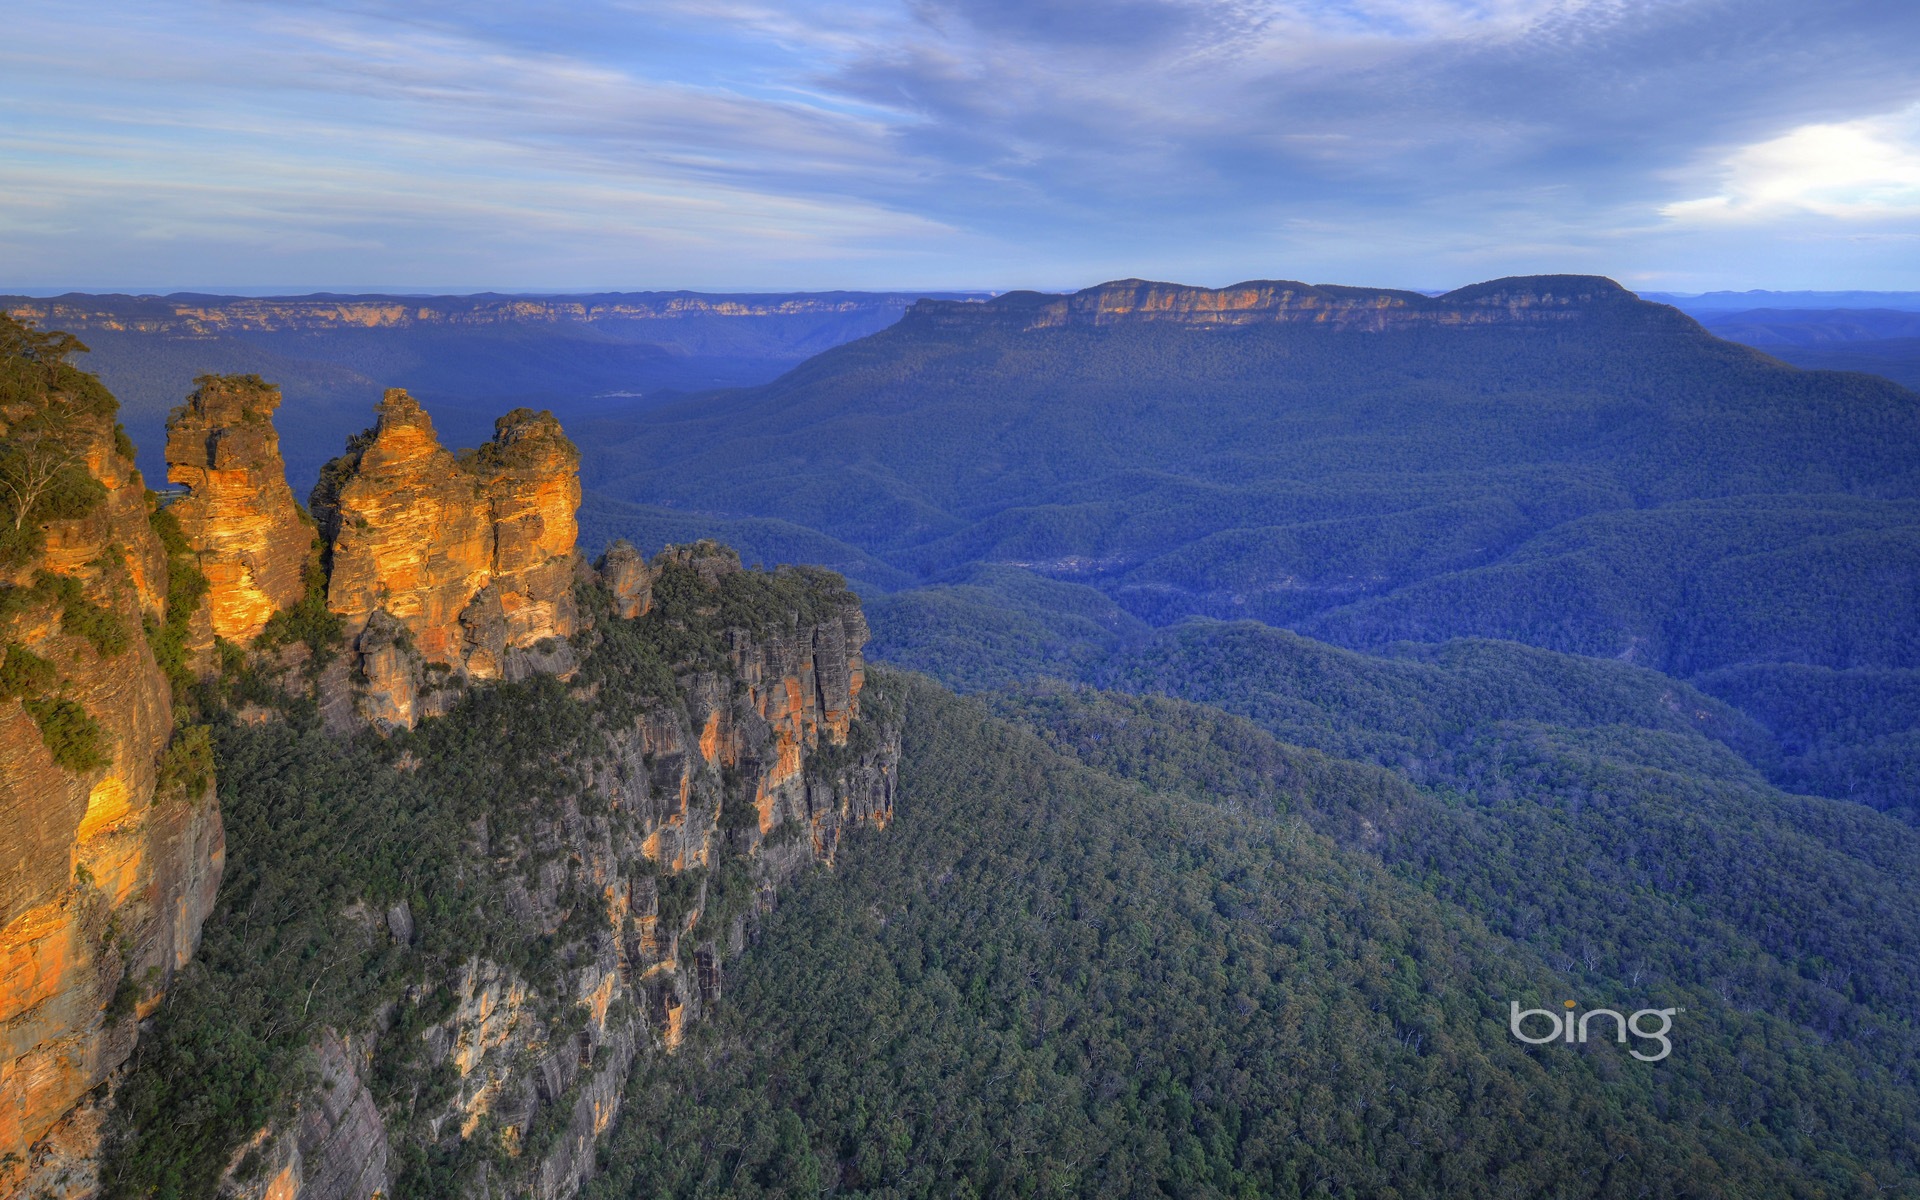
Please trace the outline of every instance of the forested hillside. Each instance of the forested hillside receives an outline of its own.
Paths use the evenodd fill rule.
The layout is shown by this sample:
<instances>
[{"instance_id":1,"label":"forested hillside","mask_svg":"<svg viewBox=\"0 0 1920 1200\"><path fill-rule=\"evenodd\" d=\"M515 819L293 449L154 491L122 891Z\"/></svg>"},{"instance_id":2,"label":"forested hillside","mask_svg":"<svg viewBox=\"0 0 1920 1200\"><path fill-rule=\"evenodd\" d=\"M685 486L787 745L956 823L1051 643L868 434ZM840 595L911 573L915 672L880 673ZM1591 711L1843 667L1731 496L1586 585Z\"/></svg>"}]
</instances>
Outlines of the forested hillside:
<instances>
[{"instance_id":1,"label":"forested hillside","mask_svg":"<svg viewBox=\"0 0 1920 1200\"><path fill-rule=\"evenodd\" d=\"M284 481L269 380L205 376L170 420L167 466L189 494L166 507L142 490L104 390L64 365L62 388L97 399L95 442L139 519L151 652L228 856L196 953L157 994L127 989L79 1016L126 1052L80 1166L121 1197L778 1196L1920 1197L1920 397L1873 378L1795 371L1592 278L1489 283L1444 297L1262 284L1216 293L1146 284L918 307L897 327L813 359L777 382L567 437L551 413L509 411L478 450L444 448L422 406L394 388L300 509ZM1647 1013L1567 1043L1516 1038L1513 1010ZM39 613L66 593L23 573L12 612ZM825 563L757 572L702 535L723 532L757 560ZM62 617L29 631L94 664ZM91 549L65 566L119 576L129 558ZM73 797L98 796L93 760L64 762ZM879 655L928 674L866 667L864 605Z\"/></svg>"},{"instance_id":2,"label":"forested hillside","mask_svg":"<svg viewBox=\"0 0 1920 1200\"><path fill-rule=\"evenodd\" d=\"M1539 807L1546 827L1585 804L1643 818L1668 801L1618 784L1515 798L1497 815L1454 790L1417 788L1377 768L1283 745L1213 709L1068 690L1002 698L1019 729L922 681L884 677L909 712L898 823L884 836L854 839L836 872L792 891L743 960L725 1011L678 1056L642 1064L591 1196L955 1195L1212 1196L1779 1196L1916 1194L1912 944L1894 927L1910 919L1914 832L1855 806L1743 795L1748 816L1670 806L1684 830L1647 823L1633 847L1548 847L1515 815ZM1589 1005L1677 1007L1672 1057L1648 1064L1612 1041L1526 1047L1507 1033L1508 1003L1557 1007L1565 996ZM1782 871L1758 891L1713 880L1779 835L1829 851L1805 876ZM1763 943L1842 881L1861 909L1836 913L1821 955ZM1615 856L1627 871L1595 890L1577 869ZM1701 835L1725 839L1712 855L1690 846ZM1683 847L1695 867L1668 875Z\"/></svg>"},{"instance_id":3,"label":"forested hillside","mask_svg":"<svg viewBox=\"0 0 1920 1200\"><path fill-rule=\"evenodd\" d=\"M891 329L817 357L774 383L594 426L582 476L623 530L722 530L771 562L814 538L871 601L879 653L967 687L1041 669L1074 678L1147 630L1194 617L1261 620L1355 649L1479 636L1645 665L1700 684L1755 717L1776 738L1771 777L1794 788L1907 810L1916 766L1910 737L1853 701L1870 694L1911 710L1920 631L1920 397L1879 377L1802 370L1712 336L1680 311L1644 302L1604 280L1554 277L1500 281L1437 297L1260 283L1215 292L1127 282L1063 298L1013 295L983 305L924 303ZM1278 291L1315 318L1231 306ZM1832 701L1785 712L1782 688Z\"/></svg>"}]
</instances>

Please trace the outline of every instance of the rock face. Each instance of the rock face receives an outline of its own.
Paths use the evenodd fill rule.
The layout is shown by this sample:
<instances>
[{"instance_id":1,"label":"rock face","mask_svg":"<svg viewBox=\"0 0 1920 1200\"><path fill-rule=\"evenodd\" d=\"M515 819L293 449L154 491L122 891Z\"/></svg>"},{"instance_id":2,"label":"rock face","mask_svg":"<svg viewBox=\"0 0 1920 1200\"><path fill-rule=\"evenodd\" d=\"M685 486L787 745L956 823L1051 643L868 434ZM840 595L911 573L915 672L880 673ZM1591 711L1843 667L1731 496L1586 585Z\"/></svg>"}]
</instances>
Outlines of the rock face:
<instances>
[{"instance_id":1,"label":"rock face","mask_svg":"<svg viewBox=\"0 0 1920 1200\"><path fill-rule=\"evenodd\" d=\"M580 490L577 452L551 414L517 410L498 420L494 440L459 459L438 444L429 416L403 390L394 389L379 404L377 425L325 469L312 503L329 547L328 607L343 618L364 686L356 705L359 715L383 727L410 726L420 717L446 711L463 681L513 677L537 670L565 670L570 662L562 641L579 628L572 588Z\"/></svg>"},{"instance_id":2,"label":"rock face","mask_svg":"<svg viewBox=\"0 0 1920 1200\"><path fill-rule=\"evenodd\" d=\"M633 619L644 615L651 609L653 576L644 558L635 547L622 538L611 545L597 566L613 597L615 613L622 618Z\"/></svg>"},{"instance_id":3,"label":"rock face","mask_svg":"<svg viewBox=\"0 0 1920 1200\"><path fill-rule=\"evenodd\" d=\"M692 1023L721 999L726 960L743 947L755 916L774 904L780 887L812 862L831 861L849 829L891 820L898 777L900 713L883 699L863 713L865 624L856 599L830 575L772 576L786 591L751 591L770 577L742 570L736 554L710 543L665 550L648 564L629 548L607 558L589 585L610 609L639 577L668 597L633 619L606 612L579 636L582 659L573 694L595 711L593 745L553 745L553 756L576 765L579 791L476 826L468 856L526 940L551 945L563 969L545 974L475 955L445 979L422 976L398 1007L367 1014L364 1026L328 1031L314 1049L322 1080L285 1123L262 1131L249 1147L252 1169L231 1171L224 1194L256 1200L366 1200L403 1186L394 1167L405 1147L432 1147L458 1173L460 1194L569 1198L593 1173L596 1142L612 1125L637 1056L675 1051ZM411 946L419 934L412 910L397 904L355 917L368 946ZM601 656L624 663L668 645L702 647L647 689ZM447 1079L438 1092L404 1083L394 1095L442 1095L437 1101L374 1103L364 1081ZM403 1042L386 1034L408 1024L408 1007L439 1014Z\"/></svg>"},{"instance_id":4,"label":"rock face","mask_svg":"<svg viewBox=\"0 0 1920 1200\"><path fill-rule=\"evenodd\" d=\"M111 398L100 391L99 402L66 418L62 430L94 497L78 515L31 521L45 536L0 565L0 642L5 643L7 688L0 692L0 1195L79 1196L92 1192L102 1116L100 1089L132 1052L138 1020L157 1006L169 977L191 956L224 864L222 828L209 773L179 770L192 759L192 739L176 728L170 684L143 632L142 618L162 624L168 600L168 557L151 523L144 483L115 439ZM0 439L28 438L44 397L0 404ZM66 367L50 373L55 391L92 381Z\"/></svg>"},{"instance_id":5,"label":"rock face","mask_svg":"<svg viewBox=\"0 0 1920 1200\"><path fill-rule=\"evenodd\" d=\"M253 376L203 377L196 391L169 416L167 448L168 479L189 489L171 508L211 585L208 598L213 632L241 644L253 639L271 616L294 605L301 598L313 529L300 512L288 485L271 416L281 401L278 389Z\"/></svg>"},{"instance_id":6,"label":"rock face","mask_svg":"<svg viewBox=\"0 0 1920 1200\"><path fill-rule=\"evenodd\" d=\"M1609 279L1589 276L1543 276L1498 280L1466 287L1435 298L1416 292L1302 284L1290 281L1253 281L1215 289L1131 279L1106 283L1068 295L1014 292L985 303L920 300L904 319L942 326L1000 325L1022 330L1142 321L1160 321L1197 326L1308 324L1344 331L1377 332L1425 326L1543 324L1591 318L1596 311L1632 310L1634 296ZM1661 308L1651 319L1688 319Z\"/></svg>"},{"instance_id":7,"label":"rock face","mask_svg":"<svg viewBox=\"0 0 1920 1200\"><path fill-rule=\"evenodd\" d=\"M373 427L327 468L313 500L339 645L316 617L301 643L251 646L248 723L307 712L313 699L354 737L452 710L466 691L489 680L535 680L576 733L538 746L568 784L549 795L496 797L473 819L470 845L437 847L481 893L494 939L429 950L408 900L355 904L337 916L368 962L401 961L390 1000L317 1028L292 1111L232 1149L220 1194L262 1200L368 1200L406 1189L408 1163L451 1162L463 1194L569 1198L589 1176L637 1056L677 1049L690 1022L721 999L725 966L784 883L811 863L832 861L849 829L890 822L897 783L900 713L883 702L863 716L865 620L840 578L808 569L747 573L733 552L710 542L665 550L650 562L621 542L591 572L576 557L577 453L550 414L518 410L499 420L492 442L458 457L439 446L428 417L403 391L388 392ZM76 1200L96 1191L101 1135L116 1073L212 908L225 854L205 726L185 727L194 648L213 635L253 640L271 615L303 601L311 530L286 492L270 418L278 393L255 379L207 379L171 421L171 476L190 490L169 513L152 508L102 391L68 423L80 466L38 542L0 542L0 1190ZM497 736L469 739L447 799L454 822L469 820L473 781L497 766ZM38 408L0 405L1 432L27 444ZM211 606L189 585L205 563Z\"/></svg>"}]
</instances>

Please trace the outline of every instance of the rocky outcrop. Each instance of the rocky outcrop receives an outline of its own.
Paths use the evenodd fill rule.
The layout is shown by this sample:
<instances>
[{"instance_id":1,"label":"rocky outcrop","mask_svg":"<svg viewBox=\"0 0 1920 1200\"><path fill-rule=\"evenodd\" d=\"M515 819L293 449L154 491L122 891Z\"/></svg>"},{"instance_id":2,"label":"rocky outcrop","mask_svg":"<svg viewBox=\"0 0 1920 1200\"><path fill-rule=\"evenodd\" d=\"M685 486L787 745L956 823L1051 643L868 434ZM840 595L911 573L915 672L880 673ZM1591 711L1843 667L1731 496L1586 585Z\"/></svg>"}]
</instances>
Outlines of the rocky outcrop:
<instances>
[{"instance_id":1,"label":"rocky outcrop","mask_svg":"<svg viewBox=\"0 0 1920 1200\"><path fill-rule=\"evenodd\" d=\"M202 377L195 392L169 416L167 450L168 480L189 490L170 509L198 557L210 586L208 601L213 632L229 641L249 642L274 614L293 606L302 596L313 531L289 489L271 416L280 403L280 390L254 376Z\"/></svg>"},{"instance_id":2,"label":"rocky outcrop","mask_svg":"<svg viewBox=\"0 0 1920 1200\"><path fill-rule=\"evenodd\" d=\"M578 511L582 497L578 474L579 453L550 412L535 412L522 408L497 420L494 438L469 457L463 465L479 477L489 504L493 546L492 563L484 609L468 621L467 670L474 679L494 679L506 675L505 650L534 646L543 640L569 637L579 628L573 590Z\"/></svg>"},{"instance_id":3,"label":"rocky outcrop","mask_svg":"<svg viewBox=\"0 0 1920 1200\"><path fill-rule=\"evenodd\" d=\"M1551 324L1633 312L1642 320L1692 322L1671 309L1643 304L1612 280L1590 276L1539 276L1504 279L1474 285L1436 297L1404 291L1307 284L1290 281L1251 281L1217 289L1131 279L1101 284L1066 296L1015 291L985 303L920 300L902 320L942 327L972 328L987 324L1021 330L1137 322L1164 322L1194 326L1311 325L1340 331L1379 332L1420 327Z\"/></svg>"},{"instance_id":4,"label":"rocky outcrop","mask_svg":"<svg viewBox=\"0 0 1920 1200\"><path fill-rule=\"evenodd\" d=\"M324 470L312 506L329 544L327 606L343 618L362 688L356 711L382 727L411 726L418 718L447 711L466 681L519 677L534 671L565 672L573 661L563 642L579 628L572 588L579 500L578 453L551 414L520 409L498 420L494 440L458 459L439 444L428 416L403 390L393 389L380 402L377 424Z\"/></svg>"},{"instance_id":5,"label":"rocky outcrop","mask_svg":"<svg viewBox=\"0 0 1920 1200\"><path fill-rule=\"evenodd\" d=\"M637 549L624 539L618 539L608 549L596 567L612 595L615 614L627 620L643 616L651 609L653 576L644 558Z\"/></svg>"},{"instance_id":6,"label":"rocky outcrop","mask_svg":"<svg viewBox=\"0 0 1920 1200\"><path fill-rule=\"evenodd\" d=\"M335 633L304 592L310 531L285 493L269 417L278 395L257 380L207 380L174 418L168 456L187 493L169 513L154 509L111 422L111 398L82 414L77 475L29 555L2 539L0 683L0 1154L0 1195L90 1196L115 1074L211 909L224 855L205 727L175 728L194 703L191 652L205 634L254 641L235 677L248 725L347 703L341 731L412 725L491 681L535 677L577 733L539 747L572 783L538 796L502 795L472 818L471 843L420 848L461 857L445 877L472 880L489 935L453 952L421 931L409 901L351 904L338 923L365 963L400 963L385 1001L314 1025L285 1113L230 1150L220 1194L250 1200L367 1200L403 1189L423 1154L459 1174L464 1194L569 1198L588 1177L638 1056L678 1049L693 1021L722 999L726 966L785 882L812 863L832 861L851 828L891 821L900 753L898 713L883 703L864 715L866 622L840 577L808 569L744 572L736 553L711 543L665 549L650 562L622 542L592 572L576 558L577 452L550 414L515 410L480 449L457 456L440 447L426 414L401 390L387 393L376 424L329 467L313 500ZM464 823L471 783L497 765L486 737L459 764L450 820ZM273 613L297 605L300 642L254 638ZM215 617L192 583L194 563L207 564ZM23 413L0 413L24 441Z\"/></svg>"},{"instance_id":7,"label":"rocky outcrop","mask_svg":"<svg viewBox=\"0 0 1920 1200\"><path fill-rule=\"evenodd\" d=\"M361 1027L329 1031L314 1048L323 1082L300 1099L294 1117L262 1132L236 1160L225 1192L252 1200L366 1200L401 1183L390 1178L404 1146L429 1147L460 1176L461 1193L564 1200L593 1175L597 1142L612 1126L637 1057L677 1050L693 1024L722 999L726 964L796 872L834 857L850 829L890 822L898 780L900 713L866 687L864 617L837 577L815 572L745 572L733 551L706 543L666 549L648 564L629 548L607 556L585 586L601 615L577 636L581 661L571 694L593 710L593 742L552 746L554 758L575 764L579 790L476 821L466 857L527 942L549 946L559 971L512 966L477 952L445 978L419 976L400 1005L369 1014ZM419 935L415 915L403 904L351 914L369 945L411 946ZM622 617L616 583L642 577L662 590L644 616ZM669 651L682 650L651 683L625 666ZM394 1094L417 1099L369 1106L363 1081L380 1075ZM404 1015L408 1007L437 1014L424 1028Z\"/></svg>"},{"instance_id":8,"label":"rocky outcrop","mask_svg":"<svg viewBox=\"0 0 1920 1200\"><path fill-rule=\"evenodd\" d=\"M289 1135L275 1138L267 1129L236 1154L223 1195L235 1200L363 1200L391 1194L390 1151L380 1111L366 1082L367 1053L328 1030L314 1052L314 1072L317 1084L301 1106Z\"/></svg>"},{"instance_id":9,"label":"rocky outcrop","mask_svg":"<svg viewBox=\"0 0 1920 1200\"><path fill-rule=\"evenodd\" d=\"M112 401L91 378L15 344L7 366L15 379L44 372L44 392L12 395L0 411L0 436L18 446L48 436L72 455L66 501L28 507L19 539L0 558L0 646L5 655L0 703L0 1195L82 1196L93 1188L104 1090L133 1049L139 1019L158 1004L171 974L191 956L220 876L224 850L218 808L194 738L176 727L171 685L143 631L143 621L164 628L169 595L167 553L151 523L148 494L114 425Z\"/></svg>"},{"instance_id":10,"label":"rocky outcrop","mask_svg":"<svg viewBox=\"0 0 1920 1200\"><path fill-rule=\"evenodd\" d=\"M250 1200L362 1200L394 1190L406 1147L460 1163L468 1193L570 1197L592 1173L596 1141L612 1124L636 1056L677 1049L692 1021L721 998L725 963L782 884L810 863L831 862L852 827L891 820L899 753L897 719L861 719L867 625L841 579L819 571L745 572L736 553L710 542L665 549L650 562L620 541L589 571L576 556L577 452L551 414L517 410L498 420L491 442L458 456L440 445L426 412L397 389L380 402L377 422L324 470L311 504L323 540L327 608L340 619L340 646L256 646L255 676L317 701L337 732L398 728L453 711L471 687L543 674L574 678L572 696L595 709L593 739L549 750L577 767L578 791L518 810L509 830L478 821L463 874L485 874L494 905L528 942L550 945L563 971L497 961L479 950L447 978L424 977L398 1005L433 1009L431 1021L386 1005L349 1028L328 1028L311 1048L318 1084L232 1156L221 1192ZM205 388L176 419L176 436L217 466L236 425L248 432L260 395ZM418 930L405 901L343 913L371 953L410 953ZM214 507L189 527L197 549L235 545L253 510L238 503ZM372 1078L413 1080L403 1106L369 1090ZM579 595L592 596L597 625L581 612ZM216 486L195 475L193 499ZM247 719L273 719L258 703Z\"/></svg>"}]
</instances>

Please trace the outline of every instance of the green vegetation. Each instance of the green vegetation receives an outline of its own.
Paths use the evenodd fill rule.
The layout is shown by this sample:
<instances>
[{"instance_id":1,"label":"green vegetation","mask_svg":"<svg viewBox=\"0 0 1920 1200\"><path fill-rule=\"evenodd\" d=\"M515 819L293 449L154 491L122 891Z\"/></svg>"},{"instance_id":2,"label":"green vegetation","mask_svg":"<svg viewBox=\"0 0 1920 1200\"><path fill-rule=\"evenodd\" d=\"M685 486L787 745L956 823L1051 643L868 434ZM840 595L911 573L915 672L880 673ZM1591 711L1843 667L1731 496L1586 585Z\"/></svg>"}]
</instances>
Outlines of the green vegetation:
<instances>
[{"instance_id":1,"label":"green vegetation","mask_svg":"<svg viewBox=\"0 0 1920 1200\"><path fill-rule=\"evenodd\" d=\"M475 1166L512 1167L497 1139L436 1137L426 1121L452 1095L453 1067L434 1058L420 1034L452 1013L457 972L475 959L500 964L534 989L526 1017L570 1037L581 1021L565 982L605 935L603 896L571 879L552 896L553 926L541 931L525 910L548 868L567 853L557 823L605 823L609 802L590 779L608 769L610 733L689 703L679 678L695 666L727 668L728 625L787 633L848 599L836 576L809 570L721 574L709 589L689 565L665 564L656 609L640 621L614 618L604 589L583 585L579 597L596 622L572 684L547 676L471 689L452 714L383 738L367 731L346 739L324 732L313 702L292 702L244 673L205 691L211 725L183 725L161 762L161 795L195 795L213 771L225 826L228 867L197 956L170 985L168 1001L138 1045L129 1078L117 1093L106 1194L180 1199L211 1195L237 1147L301 1096L322 1030L357 1031L374 1040L373 1094L391 1133L398 1196L465 1195ZM704 895L699 938L722 938L758 889L735 837L721 836L706 867L656 876L662 922L683 922ZM704 778L691 800L731 831L756 813L746 778ZM535 1156L563 1127L550 1118L529 1130L520 1152ZM415 933L404 945L388 933L385 913L404 902ZM232 716L240 700L277 706L274 718L250 725ZM619 845L624 870L653 876L637 845Z\"/></svg>"},{"instance_id":2,"label":"green vegetation","mask_svg":"<svg viewBox=\"0 0 1920 1200\"><path fill-rule=\"evenodd\" d=\"M1727 928L1650 929L1632 951L1670 942L1670 953L1647 962L1567 954L1554 937L1587 937L1580 912L1649 902L1647 887L1548 896L1503 890L1509 881L1457 878L1459 897L1507 898L1533 915L1534 936L1505 936L1441 888L1448 863L1404 864L1370 850L1383 825L1447 824L1458 798L1413 788L1389 772L1279 745L1249 725L1196 706L1065 690L1005 702L1054 747L926 684L882 675L875 687L904 689L910 718L897 823L851 840L835 872L798 882L731 975L727 1002L677 1056L642 1060L590 1196L957 1195L1211 1196L1760 1196L1915 1194L1915 1033L1901 975L1919 965L1886 903L1910 910L1913 833L1863 810L1829 803L1823 821L1848 811L1903 844L1869 868L1882 882L1856 915L1850 958L1775 960ZM1681 1005L1673 1058L1646 1065L1609 1042L1527 1048L1507 1035L1507 1001L1546 1005L1565 995L1595 1006ZM1743 991L1751 970L1764 964L1771 984L1821 989L1823 1025ZM1873 1005L1854 1002L1846 973L1881 956ZM1579 854L1539 860L1538 883ZM1721 960L1689 961L1729 933ZM1698 891L1658 915L1708 902Z\"/></svg>"},{"instance_id":3,"label":"green vegetation","mask_svg":"<svg viewBox=\"0 0 1920 1200\"><path fill-rule=\"evenodd\" d=\"M52 689L57 677L57 671L51 662L16 644L6 643L0 650L0 699L22 698L38 696Z\"/></svg>"},{"instance_id":4,"label":"green vegetation","mask_svg":"<svg viewBox=\"0 0 1920 1200\"><path fill-rule=\"evenodd\" d=\"M0 665L0 700L18 697L34 720L57 766L80 773L108 763L109 739L103 727L77 701L59 694L60 680L56 665L19 645L7 641ZM62 631L86 639L99 654L110 657L124 652L129 642L125 626L117 614L88 600L78 580L41 571L29 587L0 587L0 617L33 605L48 604L59 608Z\"/></svg>"},{"instance_id":5,"label":"green vegetation","mask_svg":"<svg viewBox=\"0 0 1920 1200\"><path fill-rule=\"evenodd\" d=\"M843 564L871 605L878 656L972 689L1038 673L1079 678L1141 633L1080 599L1037 593L1034 576L1093 591L1133 622L1165 627L1190 617L1262 620L1352 648L1487 637L1651 666L1682 679L1769 662L1851 671L1920 668L1920 397L1871 376L1803 372L1710 336L1686 316L1595 285L1597 298L1576 321L1348 334L1300 324L1198 329L1160 321L1024 330L1012 300L900 325L817 357L772 384L573 428L595 451L587 466L604 537L662 529L803 543ZM1776 783L1906 811L1920 750L1909 737L1851 738L1862 713L1833 710L1815 752L1778 746L1768 767Z\"/></svg>"},{"instance_id":6,"label":"green vegetation","mask_svg":"<svg viewBox=\"0 0 1920 1200\"><path fill-rule=\"evenodd\" d=\"M88 599L79 579L41 571L36 577L33 595L59 605L62 632L85 638L101 657L114 657L124 652L129 644L128 632L120 616L111 610Z\"/></svg>"},{"instance_id":7,"label":"green vegetation","mask_svg":"<svg viewBox=\"0 0 1920 1200\"><path fill-rule=\"evenodd\" d=\"M570 766L544 750L585 741L587 718L559 685L547 680L479 692L456 716L387 742L368 734L346 741L282 720L249 727L224 720L211 731L229 860L217 908L203 928L200 953L175 981L155 1030L138 1044L134 1070L117 1100L123 1140L109 1163L109 1195L209 1196L234 1147L296 1100L312 1043L324 1027L352 1028L422 978L435 980L440 1003L455 968L477 954L510 965L551 987L559 939L530 938L498 900L502 879L473 871L469 850L474 820L487 819L506 831L524 827L543 804L581 788ZM408 901L418 930L412 946L398 947L379 924L388 905ZM385 1049L403 1064L413 1062L417 1048L398 1041ZM389 1086L408 1088L413 1080L398 1072Z\"/></svg>"},{"instance_id":8,"label":"green vegetation","mask_svg":"<svg viewBox=\"0 0 1920 1200\"><path fill-rule=\"evenodd\" d=\"M197 802L215 778L215 762L210 726L204 724L178 725L159 763L155 793L159 799L182 798Z\"/></svg>"},{"instance_id":9,"label":"green vegetation","mask_svg":"<svg viewBox=\"0 0 1920 1200\"><path fill-rule=\"evenodd\" d=\"M149 521L165 553L167 566L167 590L163 620L147 630L147 639L157 662L170 680L176 709L183 720L189 708L196 679L188 660L187 640L192 616L210 589L209 583L199 566L198 558L182 532L176 517L149 493Z\"/></svg>"},{"instance_id":10,"label":"green vegetation","mask_svg":"<svg viewBox=\"0 0 1920 1200\"><path fill-rule=\"evenodd\" d=\"M107 764L107 737L101 726L79 703L65 697L37 697L24 700L24 706L37 724L44 742L57 765L69 771L84 772Z\"/></svg>"},{"instance_id":11,"label":"green vegetation","mask_svg":"<svg viewBox=\"0 0 1920 1200\"><path fill-rule=\"evenodd\" d=\"M104 488L86 472L84 458L87 443L101 425L112 422L117 405L99 381L66 361L87 348L69 334L40 331L0 312L0 524L0 568L23 562L41 546L44 521L85 516L104 498Z\"/></svg>"}]
</instances>

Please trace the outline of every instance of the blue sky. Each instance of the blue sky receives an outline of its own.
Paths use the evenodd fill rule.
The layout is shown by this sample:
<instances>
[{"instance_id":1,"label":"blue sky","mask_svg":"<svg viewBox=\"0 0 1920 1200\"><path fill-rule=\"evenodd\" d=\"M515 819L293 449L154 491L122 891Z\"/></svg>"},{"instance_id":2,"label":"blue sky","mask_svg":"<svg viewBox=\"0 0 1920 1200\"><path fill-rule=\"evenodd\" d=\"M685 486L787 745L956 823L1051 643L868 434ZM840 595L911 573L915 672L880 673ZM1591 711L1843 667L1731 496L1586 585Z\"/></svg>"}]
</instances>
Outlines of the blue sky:
<instances>
[{"instance_id":1,"label":"blue sky","mask_svg":"<svg viewBox=\"0 0 1920 1200\"><path fill-rule=\"evenodd\" d=\"M663 3L192 3L9 4L0 52L0 288L749 289L1071 287L1132 275L1218 285L1251 277L1438 288L1516 272L1594 271L1649 291L1764 287L1920 289L1920 1L1902 0L859 0L841 3L671 0Z\"/></svg>"}]
</instances>

